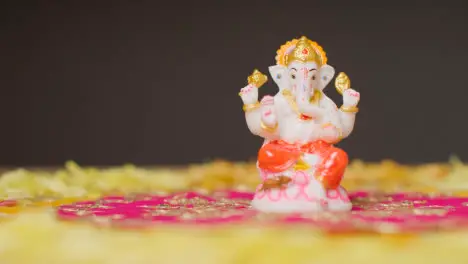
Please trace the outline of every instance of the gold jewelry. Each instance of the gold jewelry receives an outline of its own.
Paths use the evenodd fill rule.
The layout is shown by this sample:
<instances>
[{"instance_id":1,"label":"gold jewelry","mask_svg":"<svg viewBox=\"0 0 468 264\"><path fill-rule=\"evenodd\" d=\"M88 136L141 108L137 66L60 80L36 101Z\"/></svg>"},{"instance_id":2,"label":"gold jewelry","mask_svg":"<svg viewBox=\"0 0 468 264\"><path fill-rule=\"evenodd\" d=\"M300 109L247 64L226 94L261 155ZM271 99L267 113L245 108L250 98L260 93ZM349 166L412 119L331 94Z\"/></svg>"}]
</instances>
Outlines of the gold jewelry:
<instances>
[{"instance_id":1,"label":"gold jewelry","mask_svg":"<svg viewBox=\"0 0 468 264\"><path fill-rule=\"evenodd\" d=\"M302 158L299 158L295 165L293 167L295 171L304 170L302 171L308 170L312 167L311 166L305 162L304 161Z\"/></svg>"},{"instance_id":2,"label":"gold jewelry","mask_svg":"<svg viewBox=\"0 0 468 264\"><path fill-rule=\"evenodd\" d=\"M268 77L256 69L255 69L252 74L248 77L248 84L254 85L256 88L260 88L262 85L268 81Z\"/></svg>"},{"instance_id":3,"label":"gold jewelry","mask_svg":"<svg viewBox=\"0 0 468 264\"><path fill-rule=\"evenodd\" d=\"M273 189L281 189L285 188L288 183L292 181L293 180L289 177L283 176L279 176L275 178L270 178L265 180L262 184L260 191L267 191Z\"/></svg>"},{"instance_id":4,"label":"gold jewelry","mask_svg":"<svg viewBox=\"0 0 468 264\"><path fill-rule=\"evenodd\" d=\"M318 104L322 96L322 92L316 89L315 91L314 89L314 93L313 95L310 99L310 103L315 105Z\"/></svg>"},{"instance_id":5,"label":"gold jewelry","mask_svg":"<svg viewBox=\"0 0 468 264\"><path fill-rule=\"evenodd\" d=\"M282 90L282 92L283 95L292 109L298 116L301 120L308 121L312 120L313 118L304 114L300 113L298 109L297 105L295 101L292 97L290 90L286 89ZM320 91L316 90L315 89L314 95L311 99L311 103L316 105L319 101L321 98L322 94Z\"/></svg>"},{"instance_id":6,"label":"gold jewelry","mask_svg":"<svg viewBox=\"0 0 468 264\"><path fill-rule=\"evenodd\" d=\"M276 123L274 127L270 127L263 123L265 122L261 121L261 128L267 132L272 133L274 133L276 130L278 126L278 123Z\"/></svg>"},{"instance_id":7,"label":"gold jewelry","mask_svg":"<svg viewBox=\"0 0 468 264\"><path fill-rule=\"evenodd\" d=\"M291 90L285 89L282 92L282 94L287 101L290 106L293 110L295 112L299 115L300 115L296 102L293 100L292 95L290 91Z\"/></svg>"},{"instance_id":8,"label":"gold jewelry","mask_svg":"<svg viewBox=\"0 0 468 264\"><path fill-rule=\"evenodd\" d=\"M327 63L327 59L326 54L323 50L322 47L315 42L308 39L308 38L304 36L299 39L294 39L288 42L281 46L277 53L276 60L277 64L285 66L289 65L292 61L307 62L315 62L319 67Z\"/></svg>"},{"instance_id":9,"label":"gold jewelry","mask_svg":"<svg viewBox=\"0 0 468 264\"><path fill-rule=\"evenodd\" d=\"M245 104L243 105L243 109L246 113L247 112L251 111L260 107L262 105L258 102L251 104Z\"/></svg>"},{"instance_id":10,"label":"gold jewelry","mask_svg":"<svg viewBox=\"0 0 468 264\"><path fill-rule=\"evenodd\" d=\"M344 106L341 106L340 109L342 112L352 113L356 113L360 110L355 106L348 107Z\"/></svg>"},{"instance_id":11,"label":"gold jewelry","mask_svg":"<svg viewBox=\"0 0 468 264\"><path fill-rule=\"evenodd\" d=\"M324 124L323 123L322 128L330 127L329 126L336 128L332 123L329 122Z\"/></svg>"},{"instance_id":12,"label":"gold jewelry","mask_svg":"<svg viewBox=\"0 0 468 264\"><path fill-rule=\"evenodd\" d=\"M342 134L342 132L340 128L329 122L324 124L323 123L322 128L324 128L330 126L334 128L339 131L340 137Z\"/></svg>"},{"instance_id":13,"label":"gold jewelry","mask_svg":"<svg viewBox=\"0 0 468 264\"><path fill-rule=\"evenodd\" d=\"M328 142L328 143L333 144L335 144L339 142L343 139L343 134L341 129L331 123L326 123L322 125L322 128L324 128L328 126L330 126L337 130L338 132L338 136L336 140L332 142Z\"/></svg>"}]
</instances>

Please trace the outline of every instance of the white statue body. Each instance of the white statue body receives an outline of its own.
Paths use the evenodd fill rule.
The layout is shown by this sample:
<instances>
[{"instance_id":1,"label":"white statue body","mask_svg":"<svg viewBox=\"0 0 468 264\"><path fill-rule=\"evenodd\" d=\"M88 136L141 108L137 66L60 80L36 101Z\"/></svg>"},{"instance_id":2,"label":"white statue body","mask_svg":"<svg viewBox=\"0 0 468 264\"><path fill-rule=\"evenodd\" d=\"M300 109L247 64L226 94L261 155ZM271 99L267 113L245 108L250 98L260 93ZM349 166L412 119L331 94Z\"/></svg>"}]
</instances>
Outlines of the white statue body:
<instances>
[{"instance_id":1,"label":"white statue body","mask_svg":"<svg viewBox=\"0 0 468 264\"><path fill-rule=\"evenodd\" d=\"M333 144L347 137L353 130L360 94L347 86L343 93L343 105L338 109L335 103L322 92L334 76L335 70L327 64L325 54L320 46L304 37L300 39L287 42L278 52L277 65L269 67L270 73L279 87L279 91L274 97L266 96L258 103L258 89L267 79L257 71L249 78L249 85L241 89L240 95L244 105L246 121L251 133L266 139L259 153L257 165L263 182L258 188L252 204L255 209L266 212L276 212L280 213L320 211L326 210L337 211L350 210L352 206L345 190L339 185L348 162L347 156L345 152L333 146Z\"/></svg>"}]
</instances>

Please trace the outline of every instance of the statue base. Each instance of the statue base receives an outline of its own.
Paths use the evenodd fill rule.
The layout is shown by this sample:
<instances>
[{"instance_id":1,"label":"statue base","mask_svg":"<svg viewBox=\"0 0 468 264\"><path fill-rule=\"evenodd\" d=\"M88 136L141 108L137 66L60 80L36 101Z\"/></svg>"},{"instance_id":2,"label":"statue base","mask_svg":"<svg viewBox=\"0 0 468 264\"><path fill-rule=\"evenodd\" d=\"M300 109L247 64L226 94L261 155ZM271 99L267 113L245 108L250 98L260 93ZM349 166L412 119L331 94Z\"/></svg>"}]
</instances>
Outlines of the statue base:
<instances>
[{"instance_id":1,"label":"statue base","mask_svg":"<svg viewBox=\"0 0 468 264\"><path fill-rule=\"evenodd\" d=\"M261 189L263 184L259 186L253 200L252 201L251 206L258 211L270 213L292 213L313 212L332 211L336 212L341 211L350 211L352 208L352 204L345 189L341 186L333 190L325 190L321 184L321 183L314 179L304 185L296 184L292 184L286 187L265 190Z\"/></svg>"}]
</instances>

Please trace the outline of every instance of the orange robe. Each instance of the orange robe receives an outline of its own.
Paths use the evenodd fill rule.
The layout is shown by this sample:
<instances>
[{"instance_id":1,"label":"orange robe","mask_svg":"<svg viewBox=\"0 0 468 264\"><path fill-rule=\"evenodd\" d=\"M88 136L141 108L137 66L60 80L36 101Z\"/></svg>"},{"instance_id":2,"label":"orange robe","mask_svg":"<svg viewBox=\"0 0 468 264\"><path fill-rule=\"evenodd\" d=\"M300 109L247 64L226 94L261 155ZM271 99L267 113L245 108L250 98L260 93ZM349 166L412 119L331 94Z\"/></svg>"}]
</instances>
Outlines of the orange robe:
<instances>
[{"instance_id":1,"label":"orange robe","mask_svg":"<svg viewBox=\"0 0 468 264\"><path fill-rule=\"evenodd\" d=\"M315 176L323 185L326 189L336 189L340 183L348 163L348 156L344 151L324 141L320 140L308 143L302 145L298 144L291 144L281 140L276 140L265 144L261 148L258 155L258 164L259 168L268 172L276 173L284 171L295 165L303 153L313 154L318 155L321 159L318 164L315 165Z\"/></svg>"}]
</instances>

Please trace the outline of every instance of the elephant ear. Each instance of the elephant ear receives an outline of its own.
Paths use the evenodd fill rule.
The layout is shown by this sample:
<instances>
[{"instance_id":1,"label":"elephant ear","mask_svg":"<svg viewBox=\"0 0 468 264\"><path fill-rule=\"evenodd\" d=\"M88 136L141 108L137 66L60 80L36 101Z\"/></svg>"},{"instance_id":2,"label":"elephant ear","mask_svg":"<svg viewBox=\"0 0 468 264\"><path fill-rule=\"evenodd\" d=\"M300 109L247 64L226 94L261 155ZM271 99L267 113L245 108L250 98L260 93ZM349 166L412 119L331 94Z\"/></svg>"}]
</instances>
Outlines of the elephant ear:
<instances>
[{"instance_id":1,"label":"elephant ear","mask_svg":"<svg viewBox=\"0 0 468 264\"><path fill-rule=\"evenodd\" d=\"M280 91L288 87L287 69L285 66L279 65L269 66L269 71L274 81L278 86Z\"/></svg>"},{"instance_id":2,"label":"elephant ear","mask_svg":"<svg viewBox=\"0 0 468 264\"><path fill-rule=\"evenodd\" d=\"M335 75L335 71L333 67L329 65L323 65L320 69L320 82L319 89L322 90L327 86L334 76Z\"/></svg>"}]
</instances>

